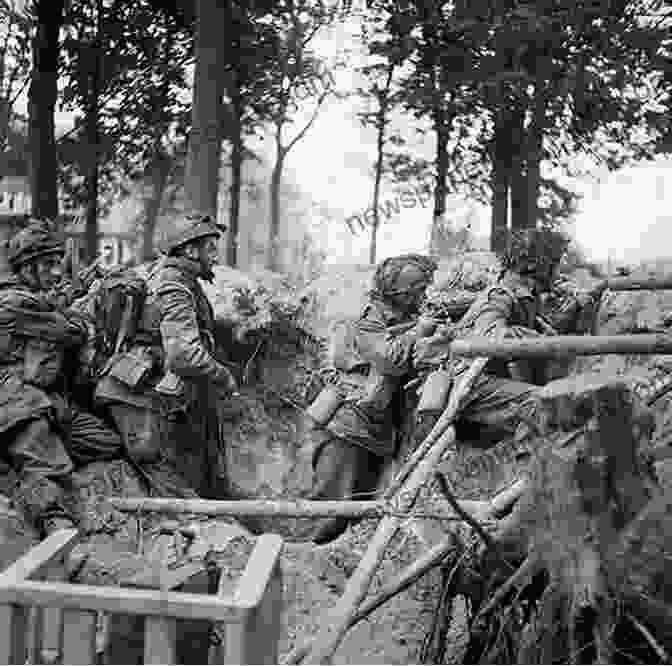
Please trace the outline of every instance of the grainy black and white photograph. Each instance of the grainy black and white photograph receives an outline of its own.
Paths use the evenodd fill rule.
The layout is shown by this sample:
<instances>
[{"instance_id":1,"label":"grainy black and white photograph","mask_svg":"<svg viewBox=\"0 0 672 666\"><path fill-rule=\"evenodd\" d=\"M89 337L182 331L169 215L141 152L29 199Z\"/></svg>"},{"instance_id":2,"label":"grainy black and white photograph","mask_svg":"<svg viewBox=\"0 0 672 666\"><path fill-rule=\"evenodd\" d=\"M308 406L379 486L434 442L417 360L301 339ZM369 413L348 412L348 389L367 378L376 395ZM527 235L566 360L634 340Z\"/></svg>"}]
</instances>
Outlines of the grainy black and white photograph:
<instances>
[{"instance_id":1,"label":"grainy black and white photograph","mask_svg":"<svg viewBox=\"0 0 672 666\"><path fill-rule=\"evenodd\" d=\"M672 6L665 0L0 0L0 664L672 664Z\"/></svg>"}]
</instances>

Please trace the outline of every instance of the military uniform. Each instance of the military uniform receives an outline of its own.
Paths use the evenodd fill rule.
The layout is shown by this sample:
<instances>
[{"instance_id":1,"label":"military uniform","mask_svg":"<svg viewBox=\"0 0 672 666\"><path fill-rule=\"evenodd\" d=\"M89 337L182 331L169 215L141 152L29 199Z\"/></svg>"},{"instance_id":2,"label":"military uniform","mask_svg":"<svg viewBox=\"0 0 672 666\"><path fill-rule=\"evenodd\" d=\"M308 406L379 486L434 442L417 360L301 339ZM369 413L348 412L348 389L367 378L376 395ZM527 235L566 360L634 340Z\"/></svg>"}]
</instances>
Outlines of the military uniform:
<instances>
[{"instance_id":1,"label":"military uniform","mask_svg":"<svg viewBox=\"0 0 672 666\"><path fill-rule=\"evenodd\" d=\"M467 339L473 336L480 337L524 337L528 335L537 335L533 329L539 304L537 299L526 284L516 274L509 272L480 294L461 320L452 331L451 339ZM536 387L533 381L535 368L519 363L511 364L494 359L486 365L481 375L476 381L460 413L460 420L482 426L489 426L514 432L518 424L520 408L529 402ZM468 359L449 360L446 355L444 365L454 383L472 364ZM421 441L431 428L439 413L419 413L419 427L415 441Z\"/></svg>"},{"instance_id":2,"label":"military uniform","mask_svg":"<svg viewBox=\"0 0 672 666\"><path fill-rule=\"evenodd\" d=\"M551 232L530 230L512 235L514 244L504 258L505 271L498 281L483 291L451 332L451 339L467 339L471 337L511 337L520 338L540 335L535 329L537 316L541 313L541 304L538 294L533 288L535 282L549 279L564 247L564 238ZM525 412L532 409L532 397L538 385L545 383L545 365L521 361L509 363L499 360L491 360L474 385L459 415L459 422L491 427L511 433L515 433ZM434 353L424 354L424 360L442 364L454 382L472 363L467 359L449 359L447 352L441 353L440 339ZM416 441L421 441L431 428L441 410L434 413L419 413Z\"/></svg>"},{"instance_id":3,"label":"military uniform","mask_svg":"<svg viewBox=\"0 0 672 666\"><path fill-rule=\"evenodd\" d=\"M342 397L340 404L327 423L314 428L312 433L314 482L308 497L313 500L325 500L357 498L370 498L375 491L385 464L397 453L404 416L413 410L406 402L412 397L403 388L413 373L411 354L414 342L418 337L425 334L415 312L410 312L396 303L383 283L382 276L389 265L403 266L405 262L420 268L428 285L436 265L425 257L408 255L389 260L380 266L378 272L378 285L354 327L354 343L351 355L343 361L335 385ZM321 522L313 539L320 543L332 539L344 530L349 521L340 517Z\"/></svg>"},{"instance_id":4,"label":"military uniform","mask_svg":"<svg viewBox=\"0 0 672 666\"><path fill-rule=\"evenodd\" d=\"M222 462L217 456L221 445L217 408L222 391L230 390L232 383L231 372L214 357L214 314L211 305L198 280L202 276L200 264L182 256L167 256L156 264L147 281L147 294L137 333L129 350L112 358L96 388L96 401L108 408L121 434L128 453L150 478L154 490L162 489L162 493L187 497L212 494L217 480L214 476ZM201 226L201 234L219 235L216 226Z\"/></svg>"},{"instance_id":5,"label":"military uniform","mask_svg":"<svg viewBox=\"0 0 672 666\"><path fill-rule=\"evenodd\" d=\"M0 280L0 429L3 444L2 455L18 475L18 486L14 493L14 499L27 516L43 531L48 532L53 524L71 520L63 506L63 487L76 467L93 461L118 456L121 450L119 436L99 419L83 411L69 399L67 392L70 355L86 340L87 328L79 318L57 311L49 299L15 275L7 275ZM14 240L19 250L29 250L32 243L38 249L56 252L59 245L31 225Z\"/></svg>"}]
</instances>

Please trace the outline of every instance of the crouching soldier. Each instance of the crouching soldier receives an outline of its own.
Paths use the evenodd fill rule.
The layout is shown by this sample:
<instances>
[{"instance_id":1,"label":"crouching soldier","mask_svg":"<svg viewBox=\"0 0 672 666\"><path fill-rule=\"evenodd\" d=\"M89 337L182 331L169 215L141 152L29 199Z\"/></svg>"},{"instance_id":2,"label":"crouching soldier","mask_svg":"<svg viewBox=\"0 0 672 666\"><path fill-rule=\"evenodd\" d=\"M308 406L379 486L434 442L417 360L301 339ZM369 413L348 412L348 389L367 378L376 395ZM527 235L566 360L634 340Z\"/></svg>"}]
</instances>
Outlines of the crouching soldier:
<instances>
[{"instance_id":1,"label":"crouching soldier","mask_svg":"<svg viewBox=\"0 0 672 666\"><path fill-rule=\"evenodd\" d=\"M309 410L318 424L313 433L314 448L313 459L314 481L309 497L314 500L334 500L358 497L369 498L376 489L384 466L396 453L397 436L405 410L403 385L410 380L412 348L415 340L426 332L423 322L418 320L419 307L436 269L435 261L423 256L411 254L387 259L377 267L369 300L354 328L351 353L333 363L340 371L334 384L328 384ZM312 541L323 544L335 538L345 530L349 521L343 517L321 521Z\"/></svg>"},{"instance_id":2,"label":"crouching soldier","mask_svg":"<svg viewBox=\"0 0 672 666\"><path fill-rule=\"evenodd\" d=\"M119 435L97 418L81 410L69 397L68 384L77 350L86 340L88 326L74 312L56 310L49 295L61 280L65 244L46 221L33 220L8 242L8 257L12 272L0 280L0 424L1 454L18 475L18 485L13 498L30 520L45 534L62 527L72 527L74 523L63 504L64 486L68 486L74 468L94 461L118 457L122 451Z\"/></svg>"},{"instance_id":3,"label":"crouching soldier","mask_svg":"<svg viewBox=\"0 0 672 666\"><path fill-rule=\"evenodd\" d=\"M439 335L419 340L414 346L413 359L416 368L431 366L436 367L435 396L422 394L418 408L418 426L415 440L420 442L431 429L445 405L450 387L470 367L470 359L449 359L450 340L474 337L522 337L539 335L535 330L535 323L540 310L540 295L548 290L567 245L567 239L559 233L543 230L529 229L511 233L502 261L504 269L498 280L480 294L464 316L451 331L448 338ZM462 409L458 426L467 424L510 434L515 433L538 385L543 383L538 376L540 368L536 364L523 361L506 362L495 360L489 362L475 383ZM436 390L442 377L446 390Z\"/></svg>"},{"instance_id":4,"label":"crouching soldier","mask_svg":"<svg viewBox=\"0 0 672 666\"><path fill-rule=\"evenodd\" d=\"M164 256L153 268L146 282L146 294L132 336L116 345L118 351L106 365L96 389L96 401L107 407L122 437L128 454L143 472L153 491L160 494L187 497L214 495L221 450L218 404L236 390L236 382L230 371L214 357L214 312L198 279L211 281L217 257L217 241L221 229L207 216L188 216L178 222L159 247ZM121 338L129 337L121 330Z\"/></svg>"}]
</instances>

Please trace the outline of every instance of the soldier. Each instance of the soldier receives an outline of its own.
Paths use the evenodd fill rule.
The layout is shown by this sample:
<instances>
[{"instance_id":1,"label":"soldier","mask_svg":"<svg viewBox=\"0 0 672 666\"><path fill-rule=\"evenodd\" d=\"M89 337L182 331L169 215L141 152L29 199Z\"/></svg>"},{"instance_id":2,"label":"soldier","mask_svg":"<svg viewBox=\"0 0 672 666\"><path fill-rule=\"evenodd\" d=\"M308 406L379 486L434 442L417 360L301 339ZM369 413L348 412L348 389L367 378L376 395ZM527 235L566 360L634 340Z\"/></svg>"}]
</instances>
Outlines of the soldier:
<instances>
[{"instance_id":1,"label":"soldier","mask_svg":"<svg viewBox=\"0 0 672 666\"><path fill-rule=\"evenodd\" d=\"M377 267L369 300L354 328L352 353L334 363L341 372L335 384L328 386L322 396L337 395L336 403L331 405L315 430L313 459L314 481L309 497L314 500L350 499L355 496L370 495L375 491L384 466L396 453L399 432L402 426L400 416L406 413L402 388L412 372L411 353L415 339L429 332L424 322L418 320L419 307L436 269L435 261L421 255L409 254L386 259ZM345 530L349 521L343 517L322 521L313 537L314 543L325 543L335 538Z\"/></svg>"},{"instance_id":2,"label":"soldier","mask_svg":"<svg viewBox=\"0 0 672 666\"><path fill-rule=\"evenodd\" d=\"M18 487L13 495L17 504L45 535L58 528L75 525L63 504L64 486L70 482L74 468L92 461L117 457L121 451L120 437L99 419L81 410L68 398L68 383L75 350L86 341L87 327L80 317L69 311L59 312L48 295L57 288L62 275L61 267L65 249L63 241L45 221L30 220L26 228L15 234L8 244L8 259L13 272L0 280L0 315L6 331L0 330L0 431L3 444L2 454L18 474Z\"/></svg>"},{"instance_id":3,"label":"soldier","mask_svg":"<svg viewBox=\"0 0 672 666\"><path fill-rule=\"evenodd\" d=\"M146 285L147 291L137 327L126 352L113 357L103 373L96 390L96 401L107 406L121 434L128 454L144 472L145 479L160 493L194 498L197 491L207 496L214 493L221 445L217 405L237 389L236 382L230 371L214 357L214 312L198 280L212 281L217 255L217 241L221 229L207 216L185 216L165 238L160 248L165 257L153 267Z\"/></svg>"},{"instance_id":4,"label":"soldier","mask_svg":"<svg viewBox=\"0 0 672 666\"><path fill-rule=\"evenodd\" d=\"M545 230L530 229L511 233L506 251L502 257L504 270L498 280L480 294L467 312L451 331L448 339L444 336L435 336L418 341L414 346L413 359L416 367L444 365L450 380L454 382L470 365L469 359L449 359L448 345L451 339L501 335L505 337L522 337L536 334L535 321L540 311L540 295L550 288L558 265L567 246L567 239L560 233ZM461 412L460 421L514 433L537 385L544 382L538 376L539 367L532 363L518 362L508 363L492 360L475 384ZM419 413L416 442L428 433L440 412L440 408Z\"/></svg>"}]
</instances>

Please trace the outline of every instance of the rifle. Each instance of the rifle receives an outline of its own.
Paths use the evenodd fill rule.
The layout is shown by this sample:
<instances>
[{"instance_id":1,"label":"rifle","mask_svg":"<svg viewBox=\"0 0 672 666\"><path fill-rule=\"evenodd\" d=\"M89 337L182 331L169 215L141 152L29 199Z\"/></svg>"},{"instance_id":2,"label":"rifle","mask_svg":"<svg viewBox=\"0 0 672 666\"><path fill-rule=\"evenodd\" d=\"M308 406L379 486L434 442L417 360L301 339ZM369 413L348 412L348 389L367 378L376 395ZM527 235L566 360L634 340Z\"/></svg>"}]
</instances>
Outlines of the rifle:
<instances>
[{"instance_id":1,"label":"rifle","mask_svg":"<svg viewBox=\"0 0 672 666\"><path fill-rule=\"evenodd\" d=\"M605 291L631 291L650 290L655 291L672 289L672 275L659 278L650 278L640 279L628 277L611 277L598 282L588 293L600 298ZM453 320L459 320L476 300L478 293L474 294L461 296L441 305L442 318L449 318Z\"/></svg>"}]
</instances>

